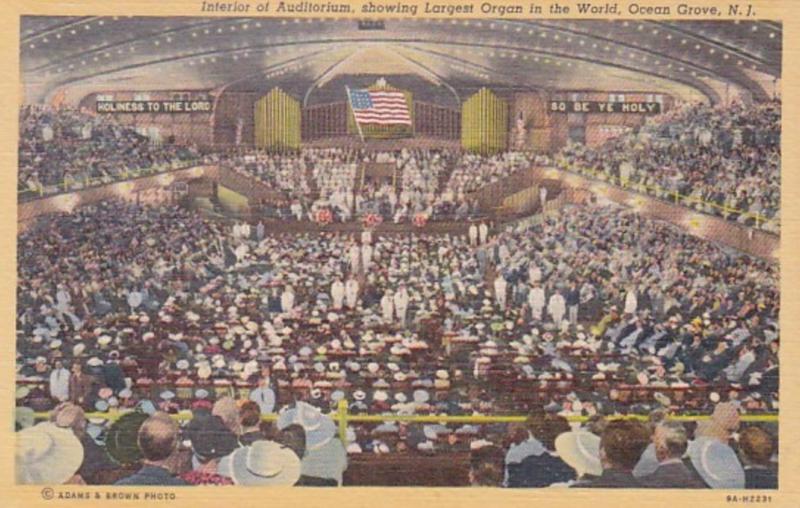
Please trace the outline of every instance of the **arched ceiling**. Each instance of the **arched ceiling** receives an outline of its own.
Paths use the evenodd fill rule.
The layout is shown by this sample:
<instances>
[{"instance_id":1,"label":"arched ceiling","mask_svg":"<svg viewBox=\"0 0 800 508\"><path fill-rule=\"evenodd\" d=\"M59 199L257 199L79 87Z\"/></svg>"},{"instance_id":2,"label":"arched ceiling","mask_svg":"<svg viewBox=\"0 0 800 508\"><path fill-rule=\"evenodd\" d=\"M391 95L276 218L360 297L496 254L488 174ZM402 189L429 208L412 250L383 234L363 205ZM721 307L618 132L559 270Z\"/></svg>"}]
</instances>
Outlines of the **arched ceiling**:
<instances>
[{"instance_id":1,"label":"arched ceiling","mask_svg":"<svg viewBox=\"0 0 800 508\"><path fill-rule=\"evenodd\" d=\"M382 29L361 30L356 19L333 19L101 17L23 17L21 29L21 63L27 103L41 101L58 90L75 102L90 92L104 90L207 89L265 90L279 83L299 99L312 95L314 90L343 75L362 74L377 75L412 74L433 85L446 88L457 95L485 85L504 89L651 91L668 93L681 98L720 100L720 91L731 87L757 98L766 98L772 91L753 75L781 78L782 27L779 23L762 21L715 21L493 20L385 20Z\"/></svg>"}]
</instances>

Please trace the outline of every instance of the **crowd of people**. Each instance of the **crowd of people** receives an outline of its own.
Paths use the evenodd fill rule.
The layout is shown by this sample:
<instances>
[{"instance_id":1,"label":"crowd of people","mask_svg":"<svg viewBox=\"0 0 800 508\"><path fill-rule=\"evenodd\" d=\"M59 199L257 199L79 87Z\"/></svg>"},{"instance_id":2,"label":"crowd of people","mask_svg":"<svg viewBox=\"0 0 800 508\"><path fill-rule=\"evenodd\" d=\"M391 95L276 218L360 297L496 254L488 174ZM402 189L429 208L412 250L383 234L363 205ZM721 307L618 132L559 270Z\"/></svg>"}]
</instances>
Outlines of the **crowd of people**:
<instances>
[{"instance_id":1,"label":"crowd of people","mask_svg":"<svg viewBox=\"0 0 800 508\"><path fill-rule=\"evenodd\" d=\"M200 159L200 155L196 149L190 146L166 145L155 146L148 137L140 134L134 128L122 125L109 115L93 115L81 110L62 107L56 108L39 105L22 106L19 113L18 189L25 192L22 197L43 195L78 189L126 178L133 172L173 169L185 166Z\"/></svg>"},{"instance_id":2,"label":"crowd of people","mask_svg":"<svg viewBox=\"0 0 800 508\"><path fill-rule=\"evenodd\" d=\"M636 131L614 138L596 149L578 144L570 145L559 154L557 163L564 168L595 174L604 179L636 187L666 199L673 200L676 192L682 205L777 233L780 213L781 103L776 101L746 105L739 103L717 106L689 103L656 117Z\"/></svg>"},{"instance_id":3,"label":"crowd of people","mask_svg":"<svg viewBox=\"0 0 800 508\"><path fill-rule=\"evenodd\" d=\"M460 158L446 185L446 190L458 196L473 192L488 184L495 182L511 174L520 169L530 167L535 160L544 160L526 152L508 151L493 155L484 155L473 153L464 153Z\"/></svg>"},{"instance_id":4,"label":"crowd of people","mask_svg":"<svg viewBox=\"0 0 800 508\"><path fill-rule=\"evenodd\" d=\"M206 160L251 176L281 192L285 198L280 203L271 203L267 208L266 214L282 219L317 221L323 216L334 222L347 222L371 215L379 216L383 222L410 223L418 216L436 220L463 220L478 212L470 194L487 185L530 165L534 157L517 151L499 155L482 155L439 150L405 149L388 152L329 148L325 149L304 149L296 153L274 153L251 149L237 154L207 154ZM391 169L373 176L366 168L375 164Z\"/></svg>"},{"instance_id":5,"label":"crowd of people","mask_svg":"<svg viewBox=\"0 0 800 508\"><path fill-rule=\"evenodd\" d=\"M741 425L739 410L731 403L717 404L709 418L690 425L669 418L666 411L653 411L645 422L632 418L593 418L582 424L571 423L562 415L540 408L534 409L523 423L452 431L440 424L424 425L384 422L367 431L352 426L340 437L333 419L319 408L301 401L283 409L274 423L263 421L258 402L222 397L212 402L200 394L182 419L174 418L148 400L110 424L101 423L72 402L60 403L45 422L18 421L18 442L16 452L16 482L22 484L73 484L133 486L176 486L209 485L334 487L344 485L361 485L358 474L347 471L358 456L365 457L360 462L381 471L386 482L396 471L385 468L392 456L415 454L424 473L426 457L442 452L461 462L466 453L470 465L448 480L450 485L519 488L565 488L778 489L776 428L765 425ZM398 448L389 452L389 443Z\"/></svg>"},{"instance_id":6,"label":"crowd of people","mask_svg":"<svg viewBox=\"0 0 800 508\"><path fill-rule=\"evenodd\" d=\"M174 414L217 403L237 406L227 395L256 403L261 414L294 411L301 426L345 403L353 414L520 414L543 408L550 414L594 419L654 411L711 414L720 401L730 404L738 413L768 413L778 409L778 272L776 266L719 247L611 204L568 207L557 213L472 237L427 235L267 234L264 227L212 221L175 205L141 206L118 200L76 209L71 213L43 217L19 234L18 301L17 330L18 415L58 410L65 403L77 411L135 411L143 406ZM351 425L351 441L341 444L349 453L434 453L456 447L499 446L507 429L438 425L400 425L387 422L382 425ZM155 414L156 448L163 454L178 428ZM231 458L229 468L254 453L263 459L271 454L265 443ZM341 471L321 478L341 483ZM150 441L138 436L143 453Z\"/></svg>"}]
</instances>

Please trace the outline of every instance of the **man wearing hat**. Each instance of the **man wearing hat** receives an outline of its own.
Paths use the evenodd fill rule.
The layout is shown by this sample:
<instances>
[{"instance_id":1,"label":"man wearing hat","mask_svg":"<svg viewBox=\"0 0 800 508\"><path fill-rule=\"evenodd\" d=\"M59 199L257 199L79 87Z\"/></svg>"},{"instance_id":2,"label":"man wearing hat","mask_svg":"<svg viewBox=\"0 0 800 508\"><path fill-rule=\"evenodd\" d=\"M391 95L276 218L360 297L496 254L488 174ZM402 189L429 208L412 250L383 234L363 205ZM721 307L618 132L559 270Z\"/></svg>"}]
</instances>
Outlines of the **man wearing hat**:
<instances>
[{"instance_id":1,"label":"man wearing hat","mask_svg":"<svg viewBox=\"0 0 800 508\"><path fill-rule=\"evenodd\" d=\"M230 454L239 447L236 437L225 425L219 417L211 415L210 412L200 412L187 425L184 433L191 443L192 450L197 464L193 470L184 473L179 477L189 485L230 485L234 484L233 480L218 473L218 467L220 459Z\"/></svg>"},{"instance_id":2,"label":"man wearing hat","mask_svg":"<svg viewBox=\"0 0 800 508\"><path fill-rule=\"evenodd\" d=\"M104 448L97 444L87 431L87 422L84 411L78 406L69 402L65 402L56 407L53 411L50 419L57 427L70 430L80 442L83 448L83 459L77 473L88 484L99 484L101 479L96 476L100 472L109 470L115 467Z\"/></svg>"},{"instance_id":3,"label":"man wearing hat","mask_svg":"<svg viewBox=\"0 0 800 508\"><path fill-rule=\"evenodd\" d=\"M282 412L279 416L277 423L278 429L282 430L294 424L300 425L305 431L306 442L305 451L301 464L301 471L303 476L336 482L337 486L342 484L343 473L347 467L346 451L340 440L336 438L336 424L327 416L322 414L319 409L304 402L297 402L294 406Z\"/></svg>"},{"instance_id":4,"label":"man wearing hat","mask_svg":"<svg viewBox=\"0 0 800 508\"><path fill-rule=\"evenodd\" d=\"M603 469L602 474L596 479L574 485L575 487L594 488L642 488L642 483L631 474L642 454L649 443L650 437L649 432L642 422L632 419L625 420L615 420L608 423L601 438L600 447L600 459Z\"/></svg>"}]
</instances>

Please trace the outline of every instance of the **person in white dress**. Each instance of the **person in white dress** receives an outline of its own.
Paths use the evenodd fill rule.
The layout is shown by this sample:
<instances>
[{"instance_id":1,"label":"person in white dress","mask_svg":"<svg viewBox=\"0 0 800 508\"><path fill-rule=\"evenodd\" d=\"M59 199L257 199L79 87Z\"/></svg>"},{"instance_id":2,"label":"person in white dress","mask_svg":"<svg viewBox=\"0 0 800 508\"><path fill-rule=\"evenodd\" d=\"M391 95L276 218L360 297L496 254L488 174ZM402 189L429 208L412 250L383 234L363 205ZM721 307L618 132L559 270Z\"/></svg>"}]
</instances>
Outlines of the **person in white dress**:
<instances>
[{"instance_id":1,"label":"person in white dress","mask_svg":"<svg viewBox=\"0 0 800 508\"><path fill-rule=\"evenodd\" d=\"M246 222L241 225L240 232L242 238L245 239L250 239L251 233L251 228L250 223Z\"/></svg>"},{"instance_id":2,"label":"person in white dress","mask_svg":"<svg viewBox=\"0 0 800 508\"><path fill-rule=\"evenodd\" d=\"M371 245L372 243L372 233L370 230L366 229L361 233L361 241L362 245Z\"/></svg>"},{"instance_id":3,"label":"person in white dress","mask_svg":"<svg viewBox=\"0 0 800 508\"><path fill-rule=\"evenodd\" d=\"M507 291L507 282L502 274L503 273L499 273L495 279L493 285L494 286L495 298L497 304L501 309L505 309L506 305Z\"/></svg>"},{"instance_id":4,"label":"person in white dress","mask_svg":"<svg viewBox=\"0 0 800 508\"><path fill-rule=\"evenodd\" d=\"M283 313L289 313L293 310L295 301L295 295L292 286L287 285L284 290L281 296L281 308Z\"/></svg>"},{"instance_id":5,"label":"person in white dress","mask_svg":"<svg viewBox=\"0 0 800 508\"><path fill-rule=\"evenodd\" d=\"M350 268L353 273L358 273L360 266L360 258L361 250L357 244L352 244L349 249L349 254Z\"/></svg>"},{"instance_id":6,"label":"person in white dress","mask_svg":"<svg viewBox=\"0 0 800 508\"><path fill-rule=\"evenodd\" d=\"M355 278L350 277L345 284L345 295L346 303L347 307L353 309L357 307L358 303L359 283Z\"/></svg>"},{"instance_id":7,"label":"person in white dress","mask_svg":"<svg viewBox=\"0 0 800 508\"><path fill-rule=\"evenodd\" d=\"M489 231L488 226L486 223L481 223L478 229L479 233L479 240L481 245L485 245L487 243Z\"/></svg>"},{"instance_id":8,"label":"person in white dress","mask_svg":"<svg viewBox=\"0 0 800 508\"><path fill-rule=\"evenodd\" d=\"M532 319L539 321L542 319L543 310L546 304L546 296L544 290L539 283L534 283L533 287L530 290L528 296L528 303L531 309Z\"/></svg>"},{"instance_id":9,"label":"person in white dress","mask_svg":"<svg viewBox=\"0 0 800 508\"><path fill-rule=\"evenodd\" d=\"M477 225L473 223L469 227L468 232L469 242L471 246L476 246L478 243L478 229Z\"/></svg>"},{"instance_id":10,"label":"person in white dress","mask_svg":"<svg viewBox=\"0 0 800 508\"><path fill-rule=\"evenodd\" d=\"M333 308L337 310L342 308L345 295L345 289L344 285L341 280L337 277L335 281L332 283L331 290L331 296L333 304Z\"/></svg>"},{"instance_id":11,"label":"person in white dress","mask_svg":"<svg viewBox=\"0 0 800 508\"><path fill-rule=\"evenodd\" d=\"M382 313L382 318L385 323L391 323L394 318L394 308L393 295L391 291L387 290L382 297L380 302Z\"/></svg>"},{"instance_id":12,"label":"person in white dress","mask_svg":"<svg viewBox=\"0 0 800 508\"><path fill-rule=\"evenodd\" d=\"M394 295L393 300L396 313L396 318L399 323L404 324L406 320L406 314L409 301L409 296L405 286L401 284L398 290Z\"/></svg>"},{"instance_id":13,"label":"person in white dress","mask_svg":"<svg viewBox=\"0 0 800 508\"><path fill-rule=\"evenodd\" d=\"M560 326L566 312L566 303L564 298L557 290L550 298L548 306L548 311L552 318L554 323Z\"/></svg>"},{"instance_id":14,"label":"person in white dress","mask_svg":"<svg viewBox=\"0 0 800 508\"><path fill-rule=\"evenodd\" d=\"M368 244L363 244L361 248L361 253L362 265L364 273L366 273L369 271L372 259L373 249L372 245Z\"/></svg>"},{"instance_id":15,"label":"person in white dress","mask_svg":"<svg viewBox=\"0 0 800 508\"><path fill-rule=\"evenodd\" d=\"M70 373L63 365L62 360L56 360L54 368L50 375L50 380L49 391L52 398L60 402L65 401L69 399L69 385Z\"/></svg>"},{"instance_id":16,"label":"person in white dress","mask_svg":"<svg viewBox=\"0 0 800 508\"><path fill-rule=\"evenodd\" d=\"M635 286L631 286L628 290L625 297L625 301L624 314L635 314L638 306L638 299Z\"/></svg>"}]
</instances>

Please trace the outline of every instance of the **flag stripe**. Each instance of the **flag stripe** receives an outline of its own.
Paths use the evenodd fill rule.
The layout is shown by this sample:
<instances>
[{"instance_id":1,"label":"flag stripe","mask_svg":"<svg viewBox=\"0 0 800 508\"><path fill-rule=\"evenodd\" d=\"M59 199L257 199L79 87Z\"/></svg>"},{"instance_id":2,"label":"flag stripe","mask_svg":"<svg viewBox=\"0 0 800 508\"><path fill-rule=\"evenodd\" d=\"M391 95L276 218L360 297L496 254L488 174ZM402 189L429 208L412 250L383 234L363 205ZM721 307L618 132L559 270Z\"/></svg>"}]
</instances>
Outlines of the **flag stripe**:
<instances>
[{"instance_id":1,"label":"flag stripe","mask_svg":"<svg viewBox=\"0 0 800 508\"><path fill-rule=\"evenodd\" d=\"M405 125L411 125L411 118L405 94L401 92L383 91L371 91L359 89L350 91L351 106L353 111L355 120L360 123L368 123L386 125L398 124Z\"/></svg>"}]
</instances>

